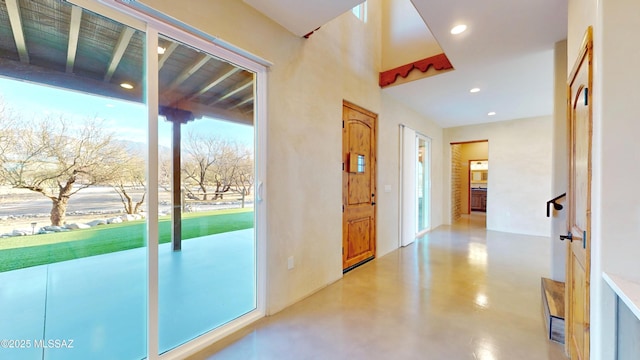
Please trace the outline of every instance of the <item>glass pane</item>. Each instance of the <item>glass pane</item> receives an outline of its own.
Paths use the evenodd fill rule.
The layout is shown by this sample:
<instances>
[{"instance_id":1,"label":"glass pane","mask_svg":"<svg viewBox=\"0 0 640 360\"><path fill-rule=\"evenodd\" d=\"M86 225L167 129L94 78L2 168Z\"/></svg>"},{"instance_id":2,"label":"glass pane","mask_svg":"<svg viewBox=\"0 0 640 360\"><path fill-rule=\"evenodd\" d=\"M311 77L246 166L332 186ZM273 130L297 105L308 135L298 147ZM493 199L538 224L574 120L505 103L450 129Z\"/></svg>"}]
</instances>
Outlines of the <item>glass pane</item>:
<instances>
[{"instance_id":1,"label":"glass pane","mask_svg":"<svg viewBox=\"0 0 640 360\"><path fill-rule=\"evenodd\" d=\"M197 49L167 37L160 37L159 42L159 75L160 123L159 127L161 183L159 197L161 201L159 265L159 313L160 353L165 352L256 309L256 251L254 231L254 121L254 74Z\"/></svg>"},{"instance_id":2,"label":"glass pane","mask_svg":"<svg viewBox=\"0 0 640 360\"><path fill-rule=\"evenodd\" d=\"M141 359L146 357L146 296L145 209L146 106L142 102L144 87L142 56L145 34L133 28L87 11L61 0L0 2L0 107L0 339L22 340L13 348L0 347L0 359ZM19 6L21 27L11 27L15 22L15 6ZM129 90L120 86L128 82Z\"/></svg>"},{"instance_id":3,"label":"glass pane","mask_svg":"<svg viewBox=\"0 0 640 360\"><path fill-rule=\"evenodd\" d=\"M430 217L429 211L430 205L430 185L430 176L429 172L430 168L429 161L430 156L429 151L430 142L418 135L417 162L416 170L417 176L417 191L418 205L417 214L418 222L417 220L418 227L417 231L419 232L430 229L430 225L429 221Z\"/></svg>"}]
</instances>

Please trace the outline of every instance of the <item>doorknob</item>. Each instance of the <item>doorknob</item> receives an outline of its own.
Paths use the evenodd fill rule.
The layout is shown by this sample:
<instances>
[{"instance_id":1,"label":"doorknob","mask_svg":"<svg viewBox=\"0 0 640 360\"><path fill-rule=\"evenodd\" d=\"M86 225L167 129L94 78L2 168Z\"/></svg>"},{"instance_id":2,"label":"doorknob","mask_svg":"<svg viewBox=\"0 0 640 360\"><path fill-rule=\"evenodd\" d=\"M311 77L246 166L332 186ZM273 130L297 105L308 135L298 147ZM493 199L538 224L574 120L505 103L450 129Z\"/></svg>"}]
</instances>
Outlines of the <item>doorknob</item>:
<instances>
[{"instance_id":1,"label":"doorknob","mask_svg":"<svg viewBox=\"0 0 640 360\"><path fill-rule=\"evenodd\" d=\"M568 239L571 243L573 239L572 233L570 232L569 231L567 235L560 235L560 240L565 241L563 240Z\"/></svg>"}]
</instances>

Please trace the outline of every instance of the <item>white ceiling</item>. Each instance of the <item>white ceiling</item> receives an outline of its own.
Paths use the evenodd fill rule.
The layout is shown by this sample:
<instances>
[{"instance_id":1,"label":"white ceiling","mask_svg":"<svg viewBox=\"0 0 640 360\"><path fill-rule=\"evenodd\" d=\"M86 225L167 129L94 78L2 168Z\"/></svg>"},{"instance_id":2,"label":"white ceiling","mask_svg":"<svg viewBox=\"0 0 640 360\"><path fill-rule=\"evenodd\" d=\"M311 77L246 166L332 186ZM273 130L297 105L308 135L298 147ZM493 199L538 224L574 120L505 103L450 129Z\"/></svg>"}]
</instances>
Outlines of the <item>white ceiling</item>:
<instances>
[{"instance_id":1,"label":"white ceiling","mask_svg":"<svg viewBox=\"0 0 640 360\"><path fill-rule=\"evenodd\" d=\"M547 115L553 112L553 89L554 44L567 36L567 0L411 0L414 5L456 70L395 86L387 87L384 91L444 127L458 126ZM306 0L303 7L298 0L244 0L297 35L304 35L346 11L361 1L357 0ZM450 35L450 28L461 23L467 24L468 30L459 36ZM468 91L475 86L482 90L473 94ZM496 112L496 116L487 116L490 111Z\"/></svg>"},{"instance_id":2,"label":"white ceiling","mask_svg":"<svg viewBox=\"0 0 640 360\"><path fill-rule=\"evenodd\" d=\"M243 0L248 4L268 17L275 21L294 34L299 36L303 36L313 31L343 13L350 10L358 4L365 0L306 0L302 1L298 0Z\"/></svg>"}]
</instances>

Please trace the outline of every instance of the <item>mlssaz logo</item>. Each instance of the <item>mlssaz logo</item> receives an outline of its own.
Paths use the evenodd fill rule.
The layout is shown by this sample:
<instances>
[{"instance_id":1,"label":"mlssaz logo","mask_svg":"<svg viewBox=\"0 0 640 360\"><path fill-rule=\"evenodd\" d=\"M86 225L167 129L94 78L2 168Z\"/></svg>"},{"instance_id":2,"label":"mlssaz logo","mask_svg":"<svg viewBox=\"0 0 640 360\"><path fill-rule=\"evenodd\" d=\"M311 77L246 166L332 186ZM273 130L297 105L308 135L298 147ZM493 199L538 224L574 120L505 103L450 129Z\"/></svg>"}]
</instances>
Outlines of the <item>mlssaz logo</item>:
<instances>
[{"instance_id":1,"label":"mlssaz logo","mask_svg":"<svg viewBox=\"0 0 640 360\"><path fill-rule=\"evenodd\" d=\"M34 347L38 348L61 349L70 349L74 348L74 339L67 340L59 339L50 339L48 340L40 339L38 340L34 340Z\"/></svg>"}]
</instances>

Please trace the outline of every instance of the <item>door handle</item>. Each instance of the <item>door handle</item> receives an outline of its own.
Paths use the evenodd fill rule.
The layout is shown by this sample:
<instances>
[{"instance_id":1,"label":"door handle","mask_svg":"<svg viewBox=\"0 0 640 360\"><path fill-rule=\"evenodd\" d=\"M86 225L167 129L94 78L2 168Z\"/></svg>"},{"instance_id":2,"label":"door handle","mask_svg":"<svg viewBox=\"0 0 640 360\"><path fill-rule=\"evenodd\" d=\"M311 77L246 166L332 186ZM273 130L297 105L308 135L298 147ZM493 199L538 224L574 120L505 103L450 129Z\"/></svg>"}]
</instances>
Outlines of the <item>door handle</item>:
<instances>
[{"instance_id":1,"label":"door handle","mask_svg":"<svg viewBox=\"0 0 640 360\"><path fill-rule=\"evenodd\" d=\"M566 239L570 241L571 242L573 241L573 237L571 232L567 232L569 233L566 235L560 235L560 240L564 241Z\"/></svg>"}]
</instances>

